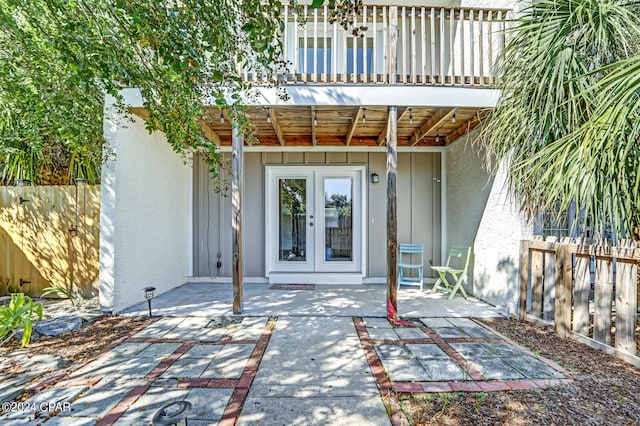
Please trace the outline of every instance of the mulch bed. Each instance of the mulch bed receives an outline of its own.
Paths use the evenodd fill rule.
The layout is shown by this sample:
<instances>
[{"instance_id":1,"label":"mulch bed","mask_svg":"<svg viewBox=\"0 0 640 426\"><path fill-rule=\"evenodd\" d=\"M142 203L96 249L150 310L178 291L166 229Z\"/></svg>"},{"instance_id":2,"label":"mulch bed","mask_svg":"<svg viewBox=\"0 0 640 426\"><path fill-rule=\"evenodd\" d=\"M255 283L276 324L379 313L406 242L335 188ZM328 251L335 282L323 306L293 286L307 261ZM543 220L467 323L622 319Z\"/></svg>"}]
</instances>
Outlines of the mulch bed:
<instances>
[{"instance_id":1,"label":"mulch bed","mask_svg":"<svg viewBox=\"0 0 640 426\"><path fill-rule=\"evenodd\" d=\"M526 391L462 394L438 394L409 396L399 395L397 399L411 425L442 425L492 424L509 425L567 424L615 425L640 424L640 370L622 361L584 345L556 337L551 330L537 324L506 319L482 320L487 325L543 357L553 360L570 372L570 377L574 382L566 386Z\"/></svg>"}]
</instances>

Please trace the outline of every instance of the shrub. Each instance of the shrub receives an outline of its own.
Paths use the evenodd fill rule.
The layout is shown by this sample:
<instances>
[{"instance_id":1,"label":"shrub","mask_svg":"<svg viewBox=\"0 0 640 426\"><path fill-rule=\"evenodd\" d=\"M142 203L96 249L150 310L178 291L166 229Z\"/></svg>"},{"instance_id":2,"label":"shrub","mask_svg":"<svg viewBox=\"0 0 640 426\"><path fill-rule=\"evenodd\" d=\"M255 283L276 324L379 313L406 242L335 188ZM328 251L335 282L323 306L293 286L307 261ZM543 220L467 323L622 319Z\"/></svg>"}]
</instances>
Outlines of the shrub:
<instances>
[{"instance_id":1,"label":"shrub","mask_svg":"<svg viewBox=\"0 0 640 426\"><path fill-rule=\"evenodd\" d=\"M0 338L3 343L14 335L17 331L22 330L23 332L20 342L23 347L29 343L31 338L33 323L42 319L42 305L33 301L31 298L23 293L12 293L10 301L8 305L0 306Z\"/></svg>"}]
</instances>

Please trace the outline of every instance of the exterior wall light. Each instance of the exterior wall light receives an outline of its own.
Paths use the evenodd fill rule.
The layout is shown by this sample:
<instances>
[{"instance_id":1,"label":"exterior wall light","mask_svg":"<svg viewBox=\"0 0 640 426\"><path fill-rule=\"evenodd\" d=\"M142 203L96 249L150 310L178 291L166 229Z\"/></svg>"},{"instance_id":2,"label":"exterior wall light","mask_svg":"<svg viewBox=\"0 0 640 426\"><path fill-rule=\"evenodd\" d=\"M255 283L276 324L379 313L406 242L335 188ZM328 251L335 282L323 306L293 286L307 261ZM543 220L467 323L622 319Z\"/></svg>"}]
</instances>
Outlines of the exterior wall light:
<instances>
[{"instance_id":1,"label":"exterior wall light","mask_svg":"<svg viewBox=\"0 0 640 426\"><path fill-rule=\"evenodd\" d=\"M379 183L380 179L379 175L375 172L371 174L371 183L373 184L375 184Z\"/></svg>"},{"instance_id":2,"label":"exterior wall light","mask_svg":"<svg viewBox=\"0 0 640 426\"><path fill-rule=\"evenodd\" d=\"M145 291L145 298L147 299L148 303L149 314L149 318L152 318L151 301L151 300L154 296L155 287L147 287L143 290Z\"/></svg>"}]
</instances>

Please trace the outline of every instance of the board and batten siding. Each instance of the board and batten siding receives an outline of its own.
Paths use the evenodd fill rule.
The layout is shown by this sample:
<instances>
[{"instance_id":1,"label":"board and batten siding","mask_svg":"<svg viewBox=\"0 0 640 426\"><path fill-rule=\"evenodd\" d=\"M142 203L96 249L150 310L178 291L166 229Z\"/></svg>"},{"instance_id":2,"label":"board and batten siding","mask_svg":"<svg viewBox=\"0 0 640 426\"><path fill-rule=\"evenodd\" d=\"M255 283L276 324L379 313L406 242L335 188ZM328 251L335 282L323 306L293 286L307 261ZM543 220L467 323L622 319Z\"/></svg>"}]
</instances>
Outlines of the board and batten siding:
<instances>
[{"instance_id":1,"label":"board and batten siding","mask_svg":"<svg viewBox=\"0 0 640 426\"><path fill-rule=\"evenodd\" d=\"M243 196L244 216L243 224L244 246L243 250L244 276L249 277L265 277L265 166L270 165L367 165L366 185L367 191L366 221L364 230L367 234L367 246L363 253L367 259L366 277L381 278L386 277L386 154L381 152L248 152L244 154L244 192ZM398 242L425 243L425 276L429 276L429 261L439 265L441 253L441 154L430 152L398 153ZM193 229L194 277L231 277L231 200L217 192L206 165L201 158L194 161L193 198ZM375 172L380 176L380 182L375 184L370 183L370 175ZM219 271L216 266L218 251L221 255L222 266ZM225 159L229 159L229 153L224 153ZM224 179L230 179L227 172Z\"/></svg>"}]
</instances>

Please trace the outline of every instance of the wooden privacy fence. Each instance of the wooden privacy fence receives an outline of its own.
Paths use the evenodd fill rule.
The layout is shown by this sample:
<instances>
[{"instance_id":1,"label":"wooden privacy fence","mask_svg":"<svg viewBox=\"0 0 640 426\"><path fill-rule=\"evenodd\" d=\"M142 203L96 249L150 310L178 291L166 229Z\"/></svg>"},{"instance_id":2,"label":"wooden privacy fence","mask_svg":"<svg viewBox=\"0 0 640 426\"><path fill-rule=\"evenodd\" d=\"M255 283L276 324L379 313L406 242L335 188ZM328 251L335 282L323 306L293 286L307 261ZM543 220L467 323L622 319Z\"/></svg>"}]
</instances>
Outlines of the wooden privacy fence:
<instances>
[{"instance_id":1,"label":"wooden privacy fence","mask_svg":"<svg viewBox=\"0 0 640 426\"><path fill-rule=\"evenodd\" d=\"M520 283L519 318L525 318L528 314L534 317L553 321L556 333L561 337L569 337L618 356L640 367L640 359L637 355L638 323L638 303L640 251L635 242L626 242L616 247L579 244L569 239L545 241L539 239L532 241L521 241L520 256Z\"/></svg>"},{"instance_id":2,"label":"wooden privacy fence","mask_svg":"<svg viewBox=\"0 0 640 426\"><path fill-rule=\"evenodd\" d=\"M80 184L76 186L18 186L14 187L0 186L0 295L20 291L38 297L44 288L51 286L61 287L83 297L97 296L99 261L99 229L100 187Z\"/></svg>"}]
</instances>

